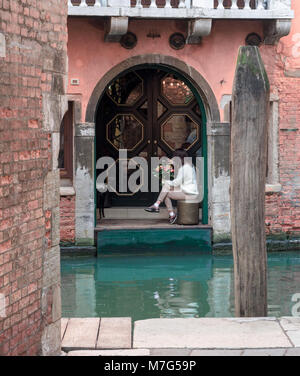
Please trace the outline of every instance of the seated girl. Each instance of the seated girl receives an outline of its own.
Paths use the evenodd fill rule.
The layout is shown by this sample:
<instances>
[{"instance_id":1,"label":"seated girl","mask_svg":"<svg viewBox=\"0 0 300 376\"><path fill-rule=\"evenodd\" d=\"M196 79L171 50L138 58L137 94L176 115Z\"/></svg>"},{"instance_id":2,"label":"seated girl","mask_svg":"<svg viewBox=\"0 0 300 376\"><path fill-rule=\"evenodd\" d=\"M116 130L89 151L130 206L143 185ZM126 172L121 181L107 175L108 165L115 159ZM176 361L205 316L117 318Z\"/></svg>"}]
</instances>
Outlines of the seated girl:
<instances>
[{"instance_id":1,"label":"seated girl","mask_svg":"<svg viewBox=\"0 0 300 376\"><path fill-rule=\"evenodd\" d=\"M162 188L157 200L154 204L144 210L148 212L159 213L159 207L162 202L165 202L169 215L169 221L172 225L176 222L177 216L174 211L171 200L183 200L194 201L198 199L199 192L198 189L195 169L190 160L187 153L184 149L177 149L173 155L173 162L175 165L178 161L182 162L177 165L178 172L176 178L173 180L166 181ZM176 170L176 164L175 166L175 172Z\"/></svg>"}]
</instances>

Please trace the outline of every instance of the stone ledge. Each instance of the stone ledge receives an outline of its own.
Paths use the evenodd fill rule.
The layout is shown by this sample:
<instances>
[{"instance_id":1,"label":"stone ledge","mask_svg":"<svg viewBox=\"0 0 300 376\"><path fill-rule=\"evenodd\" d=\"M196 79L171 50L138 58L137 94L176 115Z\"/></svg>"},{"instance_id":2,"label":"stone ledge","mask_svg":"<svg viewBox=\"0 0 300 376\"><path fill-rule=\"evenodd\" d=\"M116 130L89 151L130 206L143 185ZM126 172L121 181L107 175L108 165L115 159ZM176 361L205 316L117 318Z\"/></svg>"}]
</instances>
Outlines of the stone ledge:
<instances>
[{"instance_id":1,"label":"stone ledge","mask_svg":"<svg viewBox=\"0 0 300 376\"><path fill-rule=\"evenodd\" d=\"M133 348L187 348L210 349L237 349L274 348L290 348L294 347L281 326L278 320L270 317L271 318L220 318L174 319L153 319L138 321L135 322L134 331ZM294 338L298 331L293 331Z\"/></svg>"},{"instance_id":2,"label":"stone ledge","mask_svg":"<svg viewBox=\"0 0 300 376\"><path fill-rule=\"evenodd\" d=\"M284 317L280 318L268 317L261 318L230 318L154 319L135 321L133 348L126 348L131 341L130 318L78 318L62 319L61 326L61 334L63 355L74 356L153 356L280 356L300 356L300 317ZM108 340L106 349L99 349L97 345L101 336L101 330L103 330L103 347ZM112 344L113 348L109 349Z\"/></svg>"},{"instance_id":3,"label":"stone ledge","mask_svg":"<svg viewBox=\"0 0 300 376\"><path fill-rule=\"evenodd\" d=\"M120 349L118 350L83 350L71 351L66 355L71 356L149 356L150 354L150 350L148 349Z\"/></svg>"},{"instance_id":4,"label":"stone ledge","mask_svg":"<svg viewBox=\"0 0 300 376\"><path fill-rule=\"evenodd\" d=\"M281 184L277 183L279 184L266 184L265 188L265 192L268 193L277 193L281 192L282 187Z\"/></svg>"},{"instance_id":5,"label":"stone ledge","mask_svg":"<svg viewBox=\"0 0 300 376\"><path fill-rule=\"evenodd\" d=\"M76 193L74 187L70 186L71 187L60 187L60 196L74 196Z\"/></svg>"},{"instance_id":6,"label":"stone ledge","mask_svg":"<svg viewBox=\"0 0 300 376\"><path fill-rule=\"evenodd\" d=\"M300 348L263 349L245 349L241 350L237 349L213 349L209 350L193 349L181 349L136 349L122 350L124 349L116 350L83 350L71 351L67 353L63 352L62 351L61 356L153 356L158 357L165 356L170 357L195 356L200 357L205 356L296 356L300 357Z\"/></svg>"},{"instance_id":7,"label":"stone ledge","mask_svg":"<svg viewBox=\"0 0 300 376\"><path fill-rule=\"evenodd\" d=\"M225 9L193 8L142 8L120 7L95 7L91 6L87 7L69 6L68 11L68 15L71 16L118 17L126 17L160 19L205 19L210 18L214 19L243 20L270 20L279 19L290 20L294 18L294 11L288 8L281 9L265 10L261 11L260 9L255 10Z\"/></svg>"},{"instance_id":8,"label":"stone ledge","mask_svg":"<svg viewBox=\"0 0 300 376\"><path fill-rule=\"evenodd\" d=\"M61 252L61 256L77 256L93 257L97 256L97 251L96 247L92 246L82 246L70 245L66 246L61 244L60 248Z\"/></svg>"},{"instance_id":9,"label":"stone ledge","mask_svg":"<svg viewBox=\"0 0 300 376\"><path fill-rule=\"evenodd\" d=\"M231 124L228 122L207 122L207 136L230 136L230 134Z\"/></svg>"}]
</instances>

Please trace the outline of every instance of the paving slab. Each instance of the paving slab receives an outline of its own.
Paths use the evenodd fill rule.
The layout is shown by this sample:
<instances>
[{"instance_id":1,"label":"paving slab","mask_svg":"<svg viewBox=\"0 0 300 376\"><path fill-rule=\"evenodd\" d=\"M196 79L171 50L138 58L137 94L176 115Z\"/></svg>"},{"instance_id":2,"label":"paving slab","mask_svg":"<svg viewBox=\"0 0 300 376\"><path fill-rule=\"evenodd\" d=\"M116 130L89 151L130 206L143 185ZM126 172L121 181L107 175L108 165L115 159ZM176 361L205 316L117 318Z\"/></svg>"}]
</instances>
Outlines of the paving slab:
<instances>
[{"instance_id":1,"label":"paving slab","mask_svg":"<svg viewBox=\"0 0 300 376\"><path fill-rule=\"evenodd\" d=\"M70 318L68 323L64 337L62 343L62 348L64 351L80 349L95 349L97 340L98 333L100 322L100 318Z\"/></svg>"},{"instance_id":2,"label":"paving slab","mask_svg":"<svg viewBox=\"0 0 300 376\"><path fill-rule=\"evenodd\" d=\"M132 347L132 326L130 317L123 317L119 318L103 318L101 319L99 335L97 343L97 349L127 349Z\"/></svg>"},{"instance_id":3,"label":"paving slab","mask_svg":"<svg viewBox=\"0 0 300 376\"><path fill-rule=\"evenodd\" d=\"M133 348L176 348L221 349L260 348L288 348L292 346L278 322L275 318L184 318L186 319L153 319L138 321L135 322Z\"/></svg>"},{"instance_id":4,"label":"paving slab","mask_svg":"<svg viewBox=\"0 0 300 376\"><path fill-rule=\"evenodd\" d=\"M207 350L200 350L196 349L191 352L191 356L241 356L243 351L244 350L229 350L225 349Z\"/></svg>"},{"instance_id":5,"label":"paving slab","mask_svg":"<svg viewBox=\"0 0 300 376\"><path fill-rule=\"evenodd\" d=\"M300 332L300 317L283 317L280 319L280 323L282 327L285 331L295 330L299 330Z\"/></svg>"},{"instance_id":6,"label":"paving slab","mask_svg":"<svg viewBox=\"0 0 300 376\"><path fill-rule=\"evenodd\" d=\"M63 338L68 324L68 320L70 319L66 318L61 318L61 341Z\"/></svg>"},{"instance_id":7,"label":"paving slab","mask_svg":"<svg viewBox=\"0 0 300 376\"><path fill-rule=\"evenodd\" d=\"M286 349L245 349L242 355L245 356L284 356L286 352Z\"/></svg>"},{"instance_id":8,"label":"paving slab","mask_svg":"<svg viewBox=\"0 0 300 376\"><path fill-rule=\"evenodd\" d=\"M153 356L177 356L175 357L182 356L189 356L191 353L191 349L151 349L150 355Z\"/></svg>"},{"instance_id":9,"label":"paving slab","mask_svg":"<svg viewBox=\"0 0 300 376\"><path fill-rule=\"evenodd\" d=\"M300 347L300 330L289 330L291 331L286 331L286 335L287 335L289 339L295 347Z\"/></svg>"},{"instance_id":10,"label":"paving slab","mask_svg":"<svg viewBox=\"0 0 300 376\"><path fill-rule=\"evenodd\" d=\"M149 356L150 354L150 350L148 349L127 349L123 350L121 349L119 350L83 350L71 351L66 355L69 356Z\"/></svg>"},{"instance_id":11,"label":"paving slab","mask_svg":"<svg viewBox=\"0 0 300 376\"><path fill-rule=\"evenodd\" d=\"M287 349L285 356L299 356L300 358L300 348L290 348L292 349Z\"/></svg>"}]
</instances>

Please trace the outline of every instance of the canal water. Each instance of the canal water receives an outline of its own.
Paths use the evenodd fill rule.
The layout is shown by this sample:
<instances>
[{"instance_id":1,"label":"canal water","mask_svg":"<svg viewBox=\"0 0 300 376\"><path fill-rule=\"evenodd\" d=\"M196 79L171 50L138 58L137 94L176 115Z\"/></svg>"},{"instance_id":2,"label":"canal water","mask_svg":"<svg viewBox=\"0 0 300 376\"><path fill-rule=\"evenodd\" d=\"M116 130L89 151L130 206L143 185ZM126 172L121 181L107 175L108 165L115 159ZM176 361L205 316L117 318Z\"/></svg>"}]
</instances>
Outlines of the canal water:
<instances>
[{"instance_id":1,"label":"canal water","mask_svg":"<svg viewBox=\"0 0 300 376\"><path fill-rule=\"evenodd\" d=\"M130 317L134 320L152 318L229 317L234 316L233 272L233 260L231 256L221 256L186 254L175 254L159 255L135 255L101 256L97 258L75 257L63 257L61 261L62 279L62 317ZM269 253L268 258L268 316L291 316L291 311L293 306L292 297L295 293L300 293L300 252L286 252L284 253Z\"/></svg>"}]
</instances>

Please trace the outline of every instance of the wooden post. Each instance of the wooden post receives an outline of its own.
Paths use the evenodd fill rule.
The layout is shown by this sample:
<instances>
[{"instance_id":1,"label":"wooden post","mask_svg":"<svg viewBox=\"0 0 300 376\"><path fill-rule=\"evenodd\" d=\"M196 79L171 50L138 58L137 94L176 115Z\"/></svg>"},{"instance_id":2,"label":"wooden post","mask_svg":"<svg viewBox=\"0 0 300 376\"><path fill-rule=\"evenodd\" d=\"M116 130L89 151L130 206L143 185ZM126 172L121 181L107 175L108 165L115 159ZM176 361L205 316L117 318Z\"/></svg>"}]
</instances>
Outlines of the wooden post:
<instances>
[{"instance_id":1,"label":"wooden post","mask_svg":"<svg viewBox=\"0 0 300 376\"><path fill-rule=\"evenodd\" d=\"M267 150L267 141L269 102L269 84L267 75L257 47L247 46L240 48L239 53L233 89L233 103L231 141L231 206L232 238L234 261L235 285L235 313L237 317L262 317L267 316L267 264L265 226L265 193Z\"/></svg>"}]
</instances>

